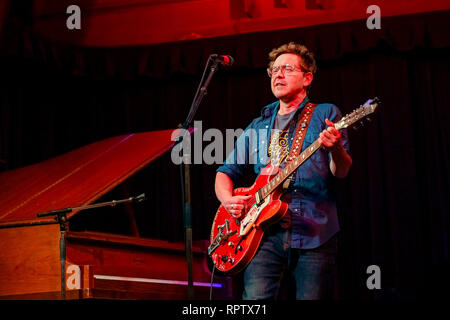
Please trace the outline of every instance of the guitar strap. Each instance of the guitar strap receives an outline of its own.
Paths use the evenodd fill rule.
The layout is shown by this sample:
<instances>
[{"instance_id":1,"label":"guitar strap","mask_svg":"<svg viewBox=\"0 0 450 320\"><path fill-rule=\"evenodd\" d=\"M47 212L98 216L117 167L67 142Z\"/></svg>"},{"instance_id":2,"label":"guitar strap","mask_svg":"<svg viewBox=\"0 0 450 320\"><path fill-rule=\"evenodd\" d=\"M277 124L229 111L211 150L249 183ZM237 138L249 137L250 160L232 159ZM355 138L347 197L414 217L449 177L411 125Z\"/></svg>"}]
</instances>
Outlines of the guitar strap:
<instances>
[{"instance_id":1,"label":"guitar strap","mask_svg":"<svg viewBox=\"0 0 450 320\"><path fill-rule=\"evenodd\" d=\"M290 151L286 159L287 163L293 159L300 154L306 133L308 127L314 110L317 104L309 103L303 108L298 118L297 124L293 141L291 146ZM295 171L291 176L287 178L283 184L283 188L287 189L295 173Z\"/></svg>"}]
</instances>

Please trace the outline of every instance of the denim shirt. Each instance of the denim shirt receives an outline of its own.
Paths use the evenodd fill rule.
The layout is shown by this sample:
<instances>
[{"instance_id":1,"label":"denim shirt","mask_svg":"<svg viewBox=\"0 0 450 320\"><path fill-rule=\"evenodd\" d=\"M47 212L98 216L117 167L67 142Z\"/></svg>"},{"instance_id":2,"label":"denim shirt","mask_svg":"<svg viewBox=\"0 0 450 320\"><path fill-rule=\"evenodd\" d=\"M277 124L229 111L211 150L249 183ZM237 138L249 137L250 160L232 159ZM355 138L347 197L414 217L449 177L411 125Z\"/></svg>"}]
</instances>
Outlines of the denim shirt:
<instances>
[{"instance_id":1,"label":"denim shirt","mask_svg":"<svg viewBox=\"0 0 450 320\"><path fill-rule=\"evenodd\" d=\"M297 169L282 200L288 203L291 214L291 248L309 249L318 247L339 231L339 224L337 214L336 203L333 193L330 189L330 183L333 178L329 166L331 158L329 152L320 147L316 152ZM225 173L233 182L233 187L248 187L239 185L240 180L252 167L257 176L269 162L267 153L271 133L280 103L278 101L268 105L262 109L261 116L253 120L236 141L234 150L229 154L223 165L218 168L217 172ZM339 121L342 116L340 110L333 104L323 103L316 106L313 113L303 143L302 152L319 137L320 132L328 127L325 122L326 117L333 122ZM349 146L347 132L341 129L343 148L349 153ZM289 128L288 139L289 147L291 146L296 125L293 120ZM300 112L303 107L310 101L306 96L296 112ZM296 114L293 119L298 119Z\"/></svg>"}]
</instances>

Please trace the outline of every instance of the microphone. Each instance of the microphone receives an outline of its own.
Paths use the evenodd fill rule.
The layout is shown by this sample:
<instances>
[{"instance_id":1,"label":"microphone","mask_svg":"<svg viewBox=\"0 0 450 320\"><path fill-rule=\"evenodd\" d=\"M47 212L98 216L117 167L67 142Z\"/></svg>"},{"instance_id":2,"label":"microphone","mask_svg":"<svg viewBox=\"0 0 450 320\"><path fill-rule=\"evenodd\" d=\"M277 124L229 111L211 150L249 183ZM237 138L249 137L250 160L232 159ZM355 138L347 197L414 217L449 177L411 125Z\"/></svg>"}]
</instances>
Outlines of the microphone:
<instances>
[{"instance_id":1,"label":"microphone","mask_svg":"<svg viewBox=\"0 0 450 320\"><path fill-rule=\"evenodd\" d=\"M230 66L234 63L234 59L231 56L227 55L223 55L213 54L212 53L211 58L215 59L215 61L220 63L221 64L225 66Z\"/></svg>"}]
</instances>

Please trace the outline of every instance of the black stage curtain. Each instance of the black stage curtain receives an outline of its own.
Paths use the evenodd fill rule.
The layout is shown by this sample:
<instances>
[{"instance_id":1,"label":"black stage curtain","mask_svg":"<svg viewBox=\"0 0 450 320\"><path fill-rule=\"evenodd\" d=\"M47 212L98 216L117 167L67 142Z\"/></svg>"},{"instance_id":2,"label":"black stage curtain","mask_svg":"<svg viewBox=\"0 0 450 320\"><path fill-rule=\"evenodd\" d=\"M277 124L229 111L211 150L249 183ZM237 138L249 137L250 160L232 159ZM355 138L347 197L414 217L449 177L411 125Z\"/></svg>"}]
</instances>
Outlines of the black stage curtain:
<instances>
[{"instance_id":1,"label":"black stage curtain","mask_svg":"<svg viewBox=\"0 0 450 320\"><path fill-rule=\"evenodd\" d=\"M379 299L400 299L441 297L439 290L448 287L449 235L449 170L450 40L448 36L450 11L382 19L382 30L367 30L364 20L300 29L276 31L178 43L131 48L78 48L51 42L33 33L31 24L14 22L5 26L0 63L2 83L0 87L0 169L7 170L39 162L101 139L127 133L174 128L185 119L207 57L211 53L230 54L236 59L235 67L217 72L195 120L202 120L202 129L217 128L224 133L226 128L243 128L258 114L263 106L273 101L266 72L267 54L270 49L288 41L303 42L316 52L319 68L310 96L314 102L333 102L347 114L371 97L378 96L382 103L372 122L356 131L350 130L351 152L354 164L348 178L335 182L341 224L338 287L338 298ZM181 206L179 168L172 163L169 152L100 200L118 199L127 189L130 194L146 193L150 200L134 208L141 236L183 242L183 220ZM192 168L193 239L208 239L212 220L219 204L214 194L214 178L217 165L195 164ZM127 217L121 208L94 213L82 212L73 219L71 227L77 230L92 230L130 234ZM382 290L368 290L366 268L377 264L381 270Z\"/></svg>"}]
</instances>

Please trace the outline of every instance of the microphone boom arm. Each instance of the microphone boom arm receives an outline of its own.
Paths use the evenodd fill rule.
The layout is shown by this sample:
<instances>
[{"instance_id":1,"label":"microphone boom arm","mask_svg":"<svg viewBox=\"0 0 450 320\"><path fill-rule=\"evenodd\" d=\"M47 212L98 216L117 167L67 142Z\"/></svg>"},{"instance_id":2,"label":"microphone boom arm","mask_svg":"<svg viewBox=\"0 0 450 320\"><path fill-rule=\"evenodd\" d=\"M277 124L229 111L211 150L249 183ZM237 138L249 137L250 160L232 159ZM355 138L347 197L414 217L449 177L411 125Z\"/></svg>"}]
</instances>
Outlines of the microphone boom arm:
<instances>
[{"instance_id":1,"label":"microphone boom arm","mask_svg":"<svg viewBox=\"0 0 450 320\"><path fill-rule=\"evenodd\" d=\"M138 196L120 200L114 200L107 202L100 203L82 206L70 208L67 208L43 212L37 214L37 217L42 217L54 215L59 215L71 212L75 210L83 210L101 207L107 206L111 206L113 207L119 204L136 201L134 202L141 202L145 200L146 200L145 193L144 193Z\"/></svg>"}]
</instances>

